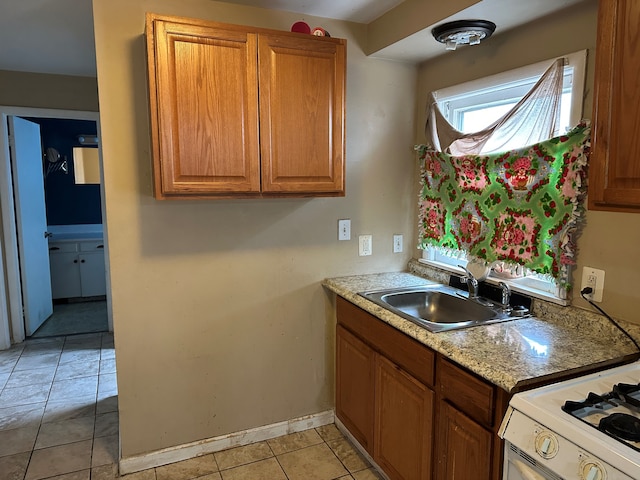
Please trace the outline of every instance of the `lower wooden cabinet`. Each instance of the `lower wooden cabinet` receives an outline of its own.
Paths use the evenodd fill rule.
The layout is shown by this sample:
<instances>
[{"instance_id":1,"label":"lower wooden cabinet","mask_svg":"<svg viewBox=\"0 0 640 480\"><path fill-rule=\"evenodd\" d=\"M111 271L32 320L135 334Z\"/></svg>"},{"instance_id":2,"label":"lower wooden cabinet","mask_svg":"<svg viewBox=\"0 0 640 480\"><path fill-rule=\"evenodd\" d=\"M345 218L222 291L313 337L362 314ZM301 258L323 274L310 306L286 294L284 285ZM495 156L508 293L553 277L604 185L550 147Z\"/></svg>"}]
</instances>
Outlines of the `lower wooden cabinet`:
<instances>
[{"instance_id":1,"label":"lower wooden cabinet","mask_svg":"<svg viewBox=\"0 0 640 480\"><path fill-rule=\"evenodd\" d=\"M426 480L431 478L432 440L434 401L435 393L386 358L376 354L375 399L376 418L375 425L374 459L391 479L415 479Z\"/></svg>"},{"instance_id":2,"label":"lower wooden cabinet","mask_svg":"<svg viewBox=\"0 0 640 480\"><path fill-rule=\"evenodd\" d=\"M501 389L470 372L340 297L337 301L336 361L336 416L391 480L501 480L503 443L496 434L508 404L509 395Z\"/></svg>"},{"instance_id":3,"label":"lower wooden cabinet","mask_svg":"<svg viewBox=\"0 0 640 480\"><path fill-rule=\"evenodd\" d=\"M438 417L437 468L435 478L442 480L454 480L487 479L491 478L491 467L492 433L445 401L440 406Z\"/></svg>"},{"instance_id":4,"label":"lower wooden cabinet","mask_svg":"<svg viewBox=\"0 0 640 480\"><path fill-rule=\"evenodd\" d=\"M387 475L392 480L428 480L432 478L432 441L435 395L433 388L435 354L417 342L339 297L336 345L336 416Z\"/></svg>"},{"instance_id":5,"label":"lower wooden cabinet","mask_svg":"<svg viewBox=\"0 0 640 480\"><path fill-rule=\"evenodd\" d=\"M436 388L438 400L437 414L438 424L436 429L438 441L435 446L435 455L436 465L434 478L438 480L463 480L472 479L502 480L504 442L498 437L497 432L506 411L510 397L505 391L463 368L439 354L436 364Z\"/></svg>"},{"instance_id":6,"label":"lower wooden cabinet","mask_svg":"<svg viewBox=\"0 0 640 480\"><path fill-rule=\"evenodd\" d=\"M368 451L373 452L374 405L372 396L374 389L374 351L367 345L344 328L338 325L336 341L336 357L338 368L336 372L336 380L338 387L336 391L336 413L359 443Z\"/></svg>"}]
</instances>

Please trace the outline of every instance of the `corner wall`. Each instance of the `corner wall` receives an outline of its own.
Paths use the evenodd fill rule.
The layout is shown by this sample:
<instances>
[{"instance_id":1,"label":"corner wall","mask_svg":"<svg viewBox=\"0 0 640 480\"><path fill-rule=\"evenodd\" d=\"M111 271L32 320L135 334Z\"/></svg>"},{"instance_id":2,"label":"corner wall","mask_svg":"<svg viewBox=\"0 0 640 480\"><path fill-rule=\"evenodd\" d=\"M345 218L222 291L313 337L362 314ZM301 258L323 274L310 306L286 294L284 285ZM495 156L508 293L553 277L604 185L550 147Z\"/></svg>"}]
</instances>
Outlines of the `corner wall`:
<instances>
[{"instance_id":1,"label":"corner wall","mask_svg":"<svg viewBox=\"0 0 640 480\"><path fill-rule=\"evenodd\" d=\"M97 79L93 77L83 77L63 75L43 74L0 70L0 105L39 108L86 111L96 112L98 109Z\"/></svg>"},{"instance_id":2,"label":"corner wall","mask_svg":"<svg viewBox=\"0 0 640 480\"><path fill-rule=\"evenodd\" d=\"M479 46L448 53L420 66L418 92L417 143L424 142L424 109L428 93L432 91L588 48L587 72L583 116L590 119L593 105L593 85L597 22L597 0L587 0L581 4L520 28L491 38ZM583 265L606 270L604 298L601 307L614 317L640 324L637 306L640 301L640 292L635 286L633 281L640 266L638 259L638 245L640 241L640 214L634 214L588 211L585 226L577 240L578 250L577 263L573 278L573 305L591 310L591 306L580 298L579 291Z\"/></svg>"},{"instance_id":3,"label":"corner wall","mask_svg":"<svg viewBox=\"0 0 640 480\"><path fill-rule=\"evenodd\" d=\"M326 277L406 269L407 260L414 254L414 152L416 67L365 57L360 46L364 43L366 26L203 0L93 0L94 10L106 203L106 228L110 253L112 299L119 393L121 451L123 458L323 411L334 407L334 326L330 298L319 283ZM325 27L335 37L348 38L347 105L346 198L240 200L156 201L152 196L145 53L143 36L145 11L287 30L298 20ZM357 235L373 234L373 256L357 257ZM352 219L352 241L337 242L337 219ZM392 254L392 234L404 233L405 254Z\"/></svg>"}]
</instances>

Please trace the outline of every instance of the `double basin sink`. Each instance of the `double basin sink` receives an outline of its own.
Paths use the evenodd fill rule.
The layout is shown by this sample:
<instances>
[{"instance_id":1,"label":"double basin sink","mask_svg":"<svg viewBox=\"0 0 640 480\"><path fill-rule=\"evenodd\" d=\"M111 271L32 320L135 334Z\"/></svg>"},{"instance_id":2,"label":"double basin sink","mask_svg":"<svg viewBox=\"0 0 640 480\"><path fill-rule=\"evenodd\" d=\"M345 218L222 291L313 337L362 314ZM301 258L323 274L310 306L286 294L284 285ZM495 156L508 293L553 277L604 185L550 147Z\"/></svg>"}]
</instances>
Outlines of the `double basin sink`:
<instances>
[{"instance_id":1,"label":"double basin sink","mask_svg":"<svg viewBox=\"0 0 640 480\"><path fill-rule=\"evenodd\" d=\"M528 310L505 308L500 304L481 297L469 298L467 293L445 285L434 284L423 286L361 292L359 295L432 332L439 332L518 319L528 315Z\"/></svg>"}]
</instances>

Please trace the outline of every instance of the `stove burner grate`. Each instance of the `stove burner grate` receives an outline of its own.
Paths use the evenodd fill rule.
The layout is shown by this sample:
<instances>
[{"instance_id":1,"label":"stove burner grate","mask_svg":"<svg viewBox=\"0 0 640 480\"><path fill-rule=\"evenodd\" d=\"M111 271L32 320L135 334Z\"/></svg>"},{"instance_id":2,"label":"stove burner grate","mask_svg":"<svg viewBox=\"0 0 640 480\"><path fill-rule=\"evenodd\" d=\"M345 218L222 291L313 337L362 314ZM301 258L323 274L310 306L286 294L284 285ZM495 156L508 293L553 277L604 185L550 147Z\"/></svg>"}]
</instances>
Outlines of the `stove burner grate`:
<instances>
[{"instance_id":1,"label":"stove burner grate","mask_svg":"<svg viewBox=\"0 0 640 480\"><path fill-rule=\"evenodd\" d=\"M637 397L640 395L640 384L636 384L636 385L620 383L613 386L612 393L616 395L622 401L637 408L640 408L640 399L635 397Z\"/></svg>"},{"instance_id":2,"label":"stove burner grate","mask_svg":"<svg viewBox=\"0 0 640 480\"><path fill-rule=\"evenodd\" d=\"M579 401L567 400L561 408L565 412L598 430L640 452L640 383L635 385L619 383L613 386L609 393L601 394L589 393L586 399Z\"/></svg>"},{"instance_id":3,"label":"stove burner grate","mask_svg":"<svg viewBox=\"0 0 640 480\"><path fill-rule=\"evenodd\" d=\"M598 428L606 433L627 441L637 442L640 441L640 419L631 415L623 413L614 413L605 417L600 420Z\"/></svg>"}]
</instances>

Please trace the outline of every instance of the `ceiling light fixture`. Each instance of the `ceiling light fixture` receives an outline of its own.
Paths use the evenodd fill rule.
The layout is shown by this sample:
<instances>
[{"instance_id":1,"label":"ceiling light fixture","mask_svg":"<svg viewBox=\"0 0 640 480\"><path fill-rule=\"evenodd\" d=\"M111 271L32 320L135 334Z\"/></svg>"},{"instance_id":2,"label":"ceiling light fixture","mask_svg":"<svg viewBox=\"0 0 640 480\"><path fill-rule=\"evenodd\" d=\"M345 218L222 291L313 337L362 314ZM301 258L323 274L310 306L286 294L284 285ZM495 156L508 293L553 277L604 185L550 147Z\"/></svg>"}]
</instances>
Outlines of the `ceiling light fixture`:
<instances>
[{"instance_id":1,"label":"ceiling light fixture","mask_svg":"<svg viewBox=\"0 0 640 480\"><path fill-rule=\"evenodd\" d=\"M484 20L460 20L442 24L433 28L431 32L436 40L444 44L447 50L455 50L460 45L475 45L480 44L481 40L490 37L496 29L495 23Z\"/></svg>"}]
</instances>

